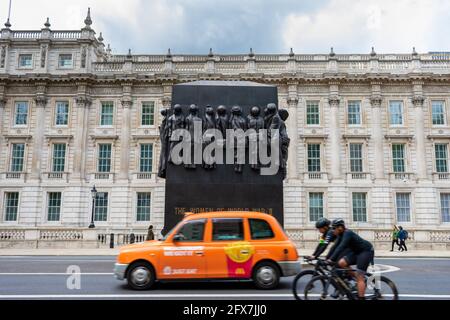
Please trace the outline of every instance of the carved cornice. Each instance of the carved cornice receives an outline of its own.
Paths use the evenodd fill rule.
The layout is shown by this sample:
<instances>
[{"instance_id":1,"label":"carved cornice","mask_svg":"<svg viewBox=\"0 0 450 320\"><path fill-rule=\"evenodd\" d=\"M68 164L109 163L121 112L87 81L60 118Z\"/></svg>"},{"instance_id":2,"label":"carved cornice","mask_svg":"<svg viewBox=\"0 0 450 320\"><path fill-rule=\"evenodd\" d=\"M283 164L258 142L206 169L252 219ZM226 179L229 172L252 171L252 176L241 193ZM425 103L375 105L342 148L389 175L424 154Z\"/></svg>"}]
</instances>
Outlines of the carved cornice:
<instances>
[{"instance_id":1,"label":"carved cornice","mask_svg":"<svg viewBox=\"0 0 450 320\"><path fill-rule=\"evenodd\" d=\"M66 141L68 144L73 139L73 135L69 134L66 135L62 134L58 135L54 134L48 134L50 135L45 135L45 138L48 144L52 141L57 140Z\"/></svg>"},{"instance_id":2,"label":"carved cornice","mask_svg":"<svg viewBox=\"0 0 450 320\"><path fill-rule=\"evenodd\" d=\"M304 142L308 141L309 140L327 140L328 138L328 134L300 134L299 137Z\"/></svg>"},{"instance_id":3,"label":"carved cornice","mask_svg":"<svg viewBox=\"0 0 450 320\"><path fill-rule=\"evenodd\" d=\"M259 73L253 74L239 73L231 74L213 73L214 79L229 80L254 80L266 83L278 83L286 84L292 81L297 81L299 84L312 83L328 84L336 78L324 73L316 75L301 72L291 73L281 72L278 74L269 74ZM349 74L345 72L340 72L340 84L362 83L369 84L374 81L385 84L400 84L404 85L411 84L412 77L419 78L427 82L440 83L450 83L450 76L443 74L422 73L413 75L411 74L391 74L387 73L379 74ZM85 73L83 74L53 75L51 74L44 74L48 86L54 83L76 83L80 81L85 81L90 84L112 84L119 85L123 83L123 77L118 78L109 74L95 73ZM199 75L203 72L197 72L193 71L192 74L171 74L169 77L163 74L157 73L153 75L137 75L134 85L146 83L161 85L166 86L168 81L172 84L180 83L197 80ZM33 82L40 78L36 75L9 75L5 74L0 76L0 81L10 84L13 83L29 83L33 86Z\"/></svg>"},{"instance_id":4,"label":"carved cornice","mask_svg":"<svg viewBox=\"0 0 450 320\"><path fill-rule=\"evenodd\" d=\"M414 135L404 134L387 134L386 136L385 134L385 139L389 140L387 141L398 140L405 140L412 141L412 140L414 137Z\"/></svg>"},{"instance_id":5,"label":"carved cornice","mask_svg":"<svg viewBox=\"0 0 450 320\"><path fill-rule=\"evenodd\" d=\"M432 135L428 135L427 138L433 141L434 140L446 139L450 139L450 135L446 134L430 134Z\"/></svg>"},{"instance_id":6,"label":"carved cornice","mask_svg":"<svg viewBox=\"0 0 450 320\"><path fill-rule=\"evenodd\" d=\"M93 134L95 135L90 135L90 139L94 141L95 142L99 140L112 141L114 142L119 139L118 135L97 135Z\"/></svg>"},{"instance_id":7,"label":"carved cornice","mask_svg":"<svg viewBox=\"0 0 450 320\"><path fill-rule=\"evenodd\" d=\"M28 143L31 139L32 141L33 136L28 134L7 134L9 135L4 135L4 139L5 138L7 142L14 141L24 141Z\"/></svg>"}]
</instances>

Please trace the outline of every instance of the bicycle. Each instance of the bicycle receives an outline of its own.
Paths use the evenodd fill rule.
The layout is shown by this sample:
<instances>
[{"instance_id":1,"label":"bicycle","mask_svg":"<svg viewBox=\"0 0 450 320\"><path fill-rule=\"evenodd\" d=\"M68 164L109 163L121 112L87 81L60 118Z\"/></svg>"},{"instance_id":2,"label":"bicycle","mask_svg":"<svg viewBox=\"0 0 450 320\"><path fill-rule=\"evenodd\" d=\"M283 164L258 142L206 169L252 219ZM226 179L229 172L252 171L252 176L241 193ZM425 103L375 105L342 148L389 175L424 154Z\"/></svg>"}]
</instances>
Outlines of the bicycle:
<instances>
[{"instance_id":1,"label":"bicycle","mask_svg":"<svg viewBox=\"0 0 450 320\"><path fill-rule=\"evenodd\" d=\"M333 266L329 266L323 274L315 276L309 281L304 290L304 296L305 300L312 300L316 298L319 300L342 300L346 299L351 300L358 300L356 281L350 273L351 272L356 272L356 269L344 269ZM365 273L366 291L365 299L369 300L382 300L386 299L393 300L398 300L398 291L394 282L388 278L379 274Z\"/></svg>"},{"instance_id":2,"label":"bicycle","mask_svg":"<svg viewBox=\"0 0 450 320\"><path fill-rule=\"evenodd\" d=\"M307 283L315 276L321 275L325 275L327 270L327 266L324 259L318 258L314 260L304 258L304 261L310 265L315 267L312 269L304 270L299 273L295 277L293 281L293 293L296 300L303 300L300 296L304 294L304 288ZM301 291L303 293L300 295Z\"/></svg>"}]
</instances>

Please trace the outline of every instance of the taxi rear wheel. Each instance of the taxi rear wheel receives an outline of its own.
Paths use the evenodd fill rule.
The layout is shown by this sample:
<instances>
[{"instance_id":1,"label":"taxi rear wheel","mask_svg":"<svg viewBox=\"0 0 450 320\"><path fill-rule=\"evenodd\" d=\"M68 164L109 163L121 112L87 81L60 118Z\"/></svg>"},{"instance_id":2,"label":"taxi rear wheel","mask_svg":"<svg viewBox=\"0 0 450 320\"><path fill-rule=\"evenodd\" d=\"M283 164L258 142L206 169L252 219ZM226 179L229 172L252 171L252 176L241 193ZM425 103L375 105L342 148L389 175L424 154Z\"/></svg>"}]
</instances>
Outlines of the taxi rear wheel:
<instances>
[{"instance_id":1,"label":"taxi rear wheel","mask_svg":"<svg viewBox=\"0 0 450 320\"><path fill-rule=\"evenodd\" d=\"M265 289L267 290L276 288L279 284L280 278L280 272L278 267L275 263L268 261L264 262L260 262L254 269L253 274L253 280L257 288L261 289Z\"/></svg>"},{"instance_id":2,"label":"taxi rear wheel","mask_svg":"<svg viewBox=\"0 0 450 320\"><path fill-rule=\"evenodd\" d=\"M128 284L132 289L139 290L148 290L154 285L155 281L155 273L153 267L149 263L145 262L134 262L129 268L127 275L127 280Z\"/></svg>"}]
</instances>

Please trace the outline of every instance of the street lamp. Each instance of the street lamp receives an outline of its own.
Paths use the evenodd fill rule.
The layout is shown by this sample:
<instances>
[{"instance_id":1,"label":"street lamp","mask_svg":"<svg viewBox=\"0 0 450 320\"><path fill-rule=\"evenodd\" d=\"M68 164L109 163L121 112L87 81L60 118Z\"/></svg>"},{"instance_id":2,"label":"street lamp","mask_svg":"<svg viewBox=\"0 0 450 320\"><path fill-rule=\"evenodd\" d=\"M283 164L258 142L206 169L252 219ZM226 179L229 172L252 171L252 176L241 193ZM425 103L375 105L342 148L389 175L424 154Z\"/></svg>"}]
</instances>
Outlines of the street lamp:
<instances>
[{"instance_id":1,"label":"street lamp","mask_svg":"<svg viewBox=\"0 0 450 320\"><path fill-rule=\"evenodd\" d=\"M91 189L92 201L92 207L91 222L89 226L90 230L92 228L95 228L94 220L95 202L96 197L97 193L97 190L94 184L92 191Z\"/></svg>"}]
</instances>

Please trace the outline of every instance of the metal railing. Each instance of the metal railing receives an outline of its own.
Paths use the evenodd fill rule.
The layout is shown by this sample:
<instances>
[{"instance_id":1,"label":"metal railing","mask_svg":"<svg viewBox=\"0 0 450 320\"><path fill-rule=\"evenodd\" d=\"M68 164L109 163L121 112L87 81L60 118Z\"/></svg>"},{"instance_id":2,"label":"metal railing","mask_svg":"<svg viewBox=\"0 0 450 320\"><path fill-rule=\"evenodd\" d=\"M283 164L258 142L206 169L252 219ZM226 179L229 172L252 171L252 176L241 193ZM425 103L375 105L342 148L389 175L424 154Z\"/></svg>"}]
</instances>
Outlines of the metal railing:
<instances>
[{"instance_id":1,"label":"metal railing","mask_svg":"<svg viewBox=\"0 0 450 320\"><path fill-rule=\"evenodd\" d=\"M141 233L136 233L130 232L132 233L100 233L97 235L97 239L99 246L108 246L112 248L119 246L130 244L143 242L146 241L147 234Z\"/></svg>"}]
</instances>

